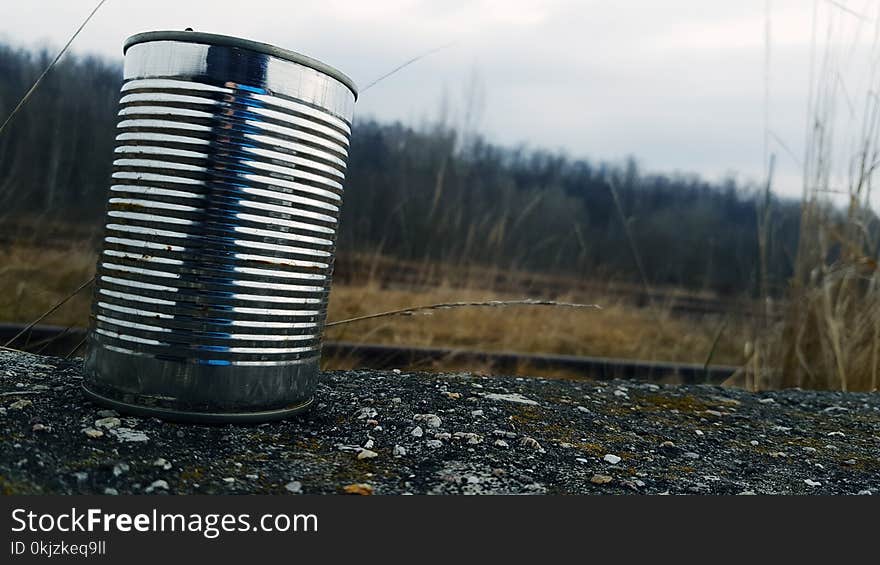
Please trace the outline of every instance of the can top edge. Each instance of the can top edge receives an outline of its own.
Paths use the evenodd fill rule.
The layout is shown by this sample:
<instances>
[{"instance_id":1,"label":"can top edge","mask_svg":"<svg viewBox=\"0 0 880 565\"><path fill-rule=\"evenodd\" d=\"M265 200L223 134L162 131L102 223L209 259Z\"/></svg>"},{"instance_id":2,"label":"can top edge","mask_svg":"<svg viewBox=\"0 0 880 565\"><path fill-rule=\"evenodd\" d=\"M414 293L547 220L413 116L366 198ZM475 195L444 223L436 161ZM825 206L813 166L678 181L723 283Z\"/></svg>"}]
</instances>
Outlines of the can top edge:
<instances>
[{"instance_id":1,"label":"can top edge","mask_svg":"<svg viewBox=\"0 0 880 565\"><path fill-rule=\"evenodd\" d=\"M320 61L302 54L265 43L226 35L191 31L169 31L153 31L140 33L130 36L125 40L123 49L124 53L133 45L155 41L174 41L231 47L244 49L272 56L306 66L323 73L337 80L351 90L356 100L358 96L358 88L352 79L340 71Z\"/></svg>"}]
</instances>

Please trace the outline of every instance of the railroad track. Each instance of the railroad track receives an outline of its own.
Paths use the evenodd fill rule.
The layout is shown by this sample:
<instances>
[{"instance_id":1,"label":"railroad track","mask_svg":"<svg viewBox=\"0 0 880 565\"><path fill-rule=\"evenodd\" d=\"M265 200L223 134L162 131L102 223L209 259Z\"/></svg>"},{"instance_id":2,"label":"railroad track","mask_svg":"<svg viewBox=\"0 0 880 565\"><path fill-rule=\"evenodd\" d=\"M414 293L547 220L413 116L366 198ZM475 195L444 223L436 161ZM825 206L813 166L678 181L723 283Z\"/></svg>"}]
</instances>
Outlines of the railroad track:
<instances>
[{"instance_id":1,"label":"railroad track","mask_svg":"<svg viewBox=\"0 0 880 565\"><path fill-rule=\"evenodd\" d=\"M515 373L518 368L524 367L541 371L560 371L570 375L599 380L624 379L655 381L669 380L687 384L708 383L717 384L723 382L737 371L738 367L713 365L706 367L696 364L648 361L627 359L546 354L532 354L513 352L494 352L451 348L398 346L327 341L323 345L322 351L325 358L342 358L355 365L376 369L415 368L429 368L439 363L489 367L495 373ZM81 344L86 332L85 328L66 328L54 326L35 326L13 344L15 348L30 352L58 356L66 356ZM22 330L24 326L15 324L0 324L0 343L4 343Z\"/></svg>"}]
</instances>

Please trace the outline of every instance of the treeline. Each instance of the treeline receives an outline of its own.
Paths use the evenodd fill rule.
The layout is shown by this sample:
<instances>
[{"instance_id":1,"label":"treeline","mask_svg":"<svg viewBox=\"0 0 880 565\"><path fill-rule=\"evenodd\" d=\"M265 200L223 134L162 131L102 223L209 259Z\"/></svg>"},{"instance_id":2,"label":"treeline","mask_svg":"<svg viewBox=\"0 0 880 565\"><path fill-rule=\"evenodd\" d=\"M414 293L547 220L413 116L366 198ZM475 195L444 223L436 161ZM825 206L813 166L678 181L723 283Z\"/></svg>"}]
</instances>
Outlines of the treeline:
<instances>
[{"instance_id":1,"label":"treeline","mask_svg":"<svg viewBox=\"0 0 880 565\"><path fill-rule=\"evenodd\" d=\"M619 164L594 163L540 150L500 147L473 135L463 136L444 124L416 128L355 118L339 245L340 250L377 252L401 258L475 263L639 282L643 274L651 284L667 284L734 293L757 293L760 276L758 217L765 200L731 180L715 185L695 176L644 174L633 160ZM98 58L68 57L57 66L0 139L0 217L7 226L22 217L99 225L103 213L113 147L121 66ZM789 276L798 232L799 204L771 199L767 278L772 289L780 290ZM48 53L35 53L0 45L0 115L4 118L50 60Z\"/></svg>"}]
</instances>

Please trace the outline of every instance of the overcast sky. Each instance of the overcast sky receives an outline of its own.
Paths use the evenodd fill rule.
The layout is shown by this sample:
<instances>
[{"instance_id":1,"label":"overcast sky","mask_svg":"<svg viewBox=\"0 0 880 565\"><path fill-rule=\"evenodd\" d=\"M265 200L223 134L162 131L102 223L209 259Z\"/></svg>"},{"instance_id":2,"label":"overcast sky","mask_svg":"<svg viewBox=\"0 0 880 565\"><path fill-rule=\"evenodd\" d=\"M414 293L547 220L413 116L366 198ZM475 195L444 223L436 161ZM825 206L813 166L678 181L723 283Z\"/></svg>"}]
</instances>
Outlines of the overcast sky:
<instances>
[{"instance_id":1,"label":"overcast sky","mask_svg":"<svg viewBox=\"0 0 880 565\"><path fill-rule=\"evenodd\" d=\"M695 172L713 180L734 172L742 180L761 180L764 168L766 0L481 0L396 0L295 2L291 0L109 0L75 42L72 51L120 59L124 37L146 30L186 28L235 35L271 43L316 57L342 70L362 86L415 54L453 42L452 46L430 56L365 92L357 104L356 115L415 123L438 116L443 98L448 100L452 115L462 122L468 96L479 102L479 131L495 142L565 150L570 156L609 161L633 154L647 171ZM797 196L801 189L796 159L803 155L814 0L773 0L770 4L770 128L773 133L769 150L778 153L778 190ZM97 0L0 0L0 39L20 46L61 46ZM826 21L833 21L858 45L870 43L878 10L877 0L817 0L821 37Z\"/></svg>"}]
</instances>

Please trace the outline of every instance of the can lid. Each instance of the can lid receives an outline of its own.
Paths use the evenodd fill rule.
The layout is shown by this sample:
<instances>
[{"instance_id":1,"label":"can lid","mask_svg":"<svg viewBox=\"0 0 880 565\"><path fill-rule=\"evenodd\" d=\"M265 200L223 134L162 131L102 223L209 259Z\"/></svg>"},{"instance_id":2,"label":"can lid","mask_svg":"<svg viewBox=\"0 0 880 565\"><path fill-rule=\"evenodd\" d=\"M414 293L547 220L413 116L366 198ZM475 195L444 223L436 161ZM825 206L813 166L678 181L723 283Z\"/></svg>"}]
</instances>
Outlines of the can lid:
<instances>
[{"instance_id":1,"label":"can lid","mask_svg":"<svg viewBox=\"0 0 880 565\"><path fill-rule=\"evenodd\" d=\"M139 33L131 36L125 40L123 50L124 54L132 45L155 41L175 41L240 48L268 55L309 67L325 74L337 80L349 88L357 99L358 93L357 86L351 78L338 70L320 61L302 54L265 43L224 35L192 31L170 31L154 31Z\"/></svg>"}]
</instances>

